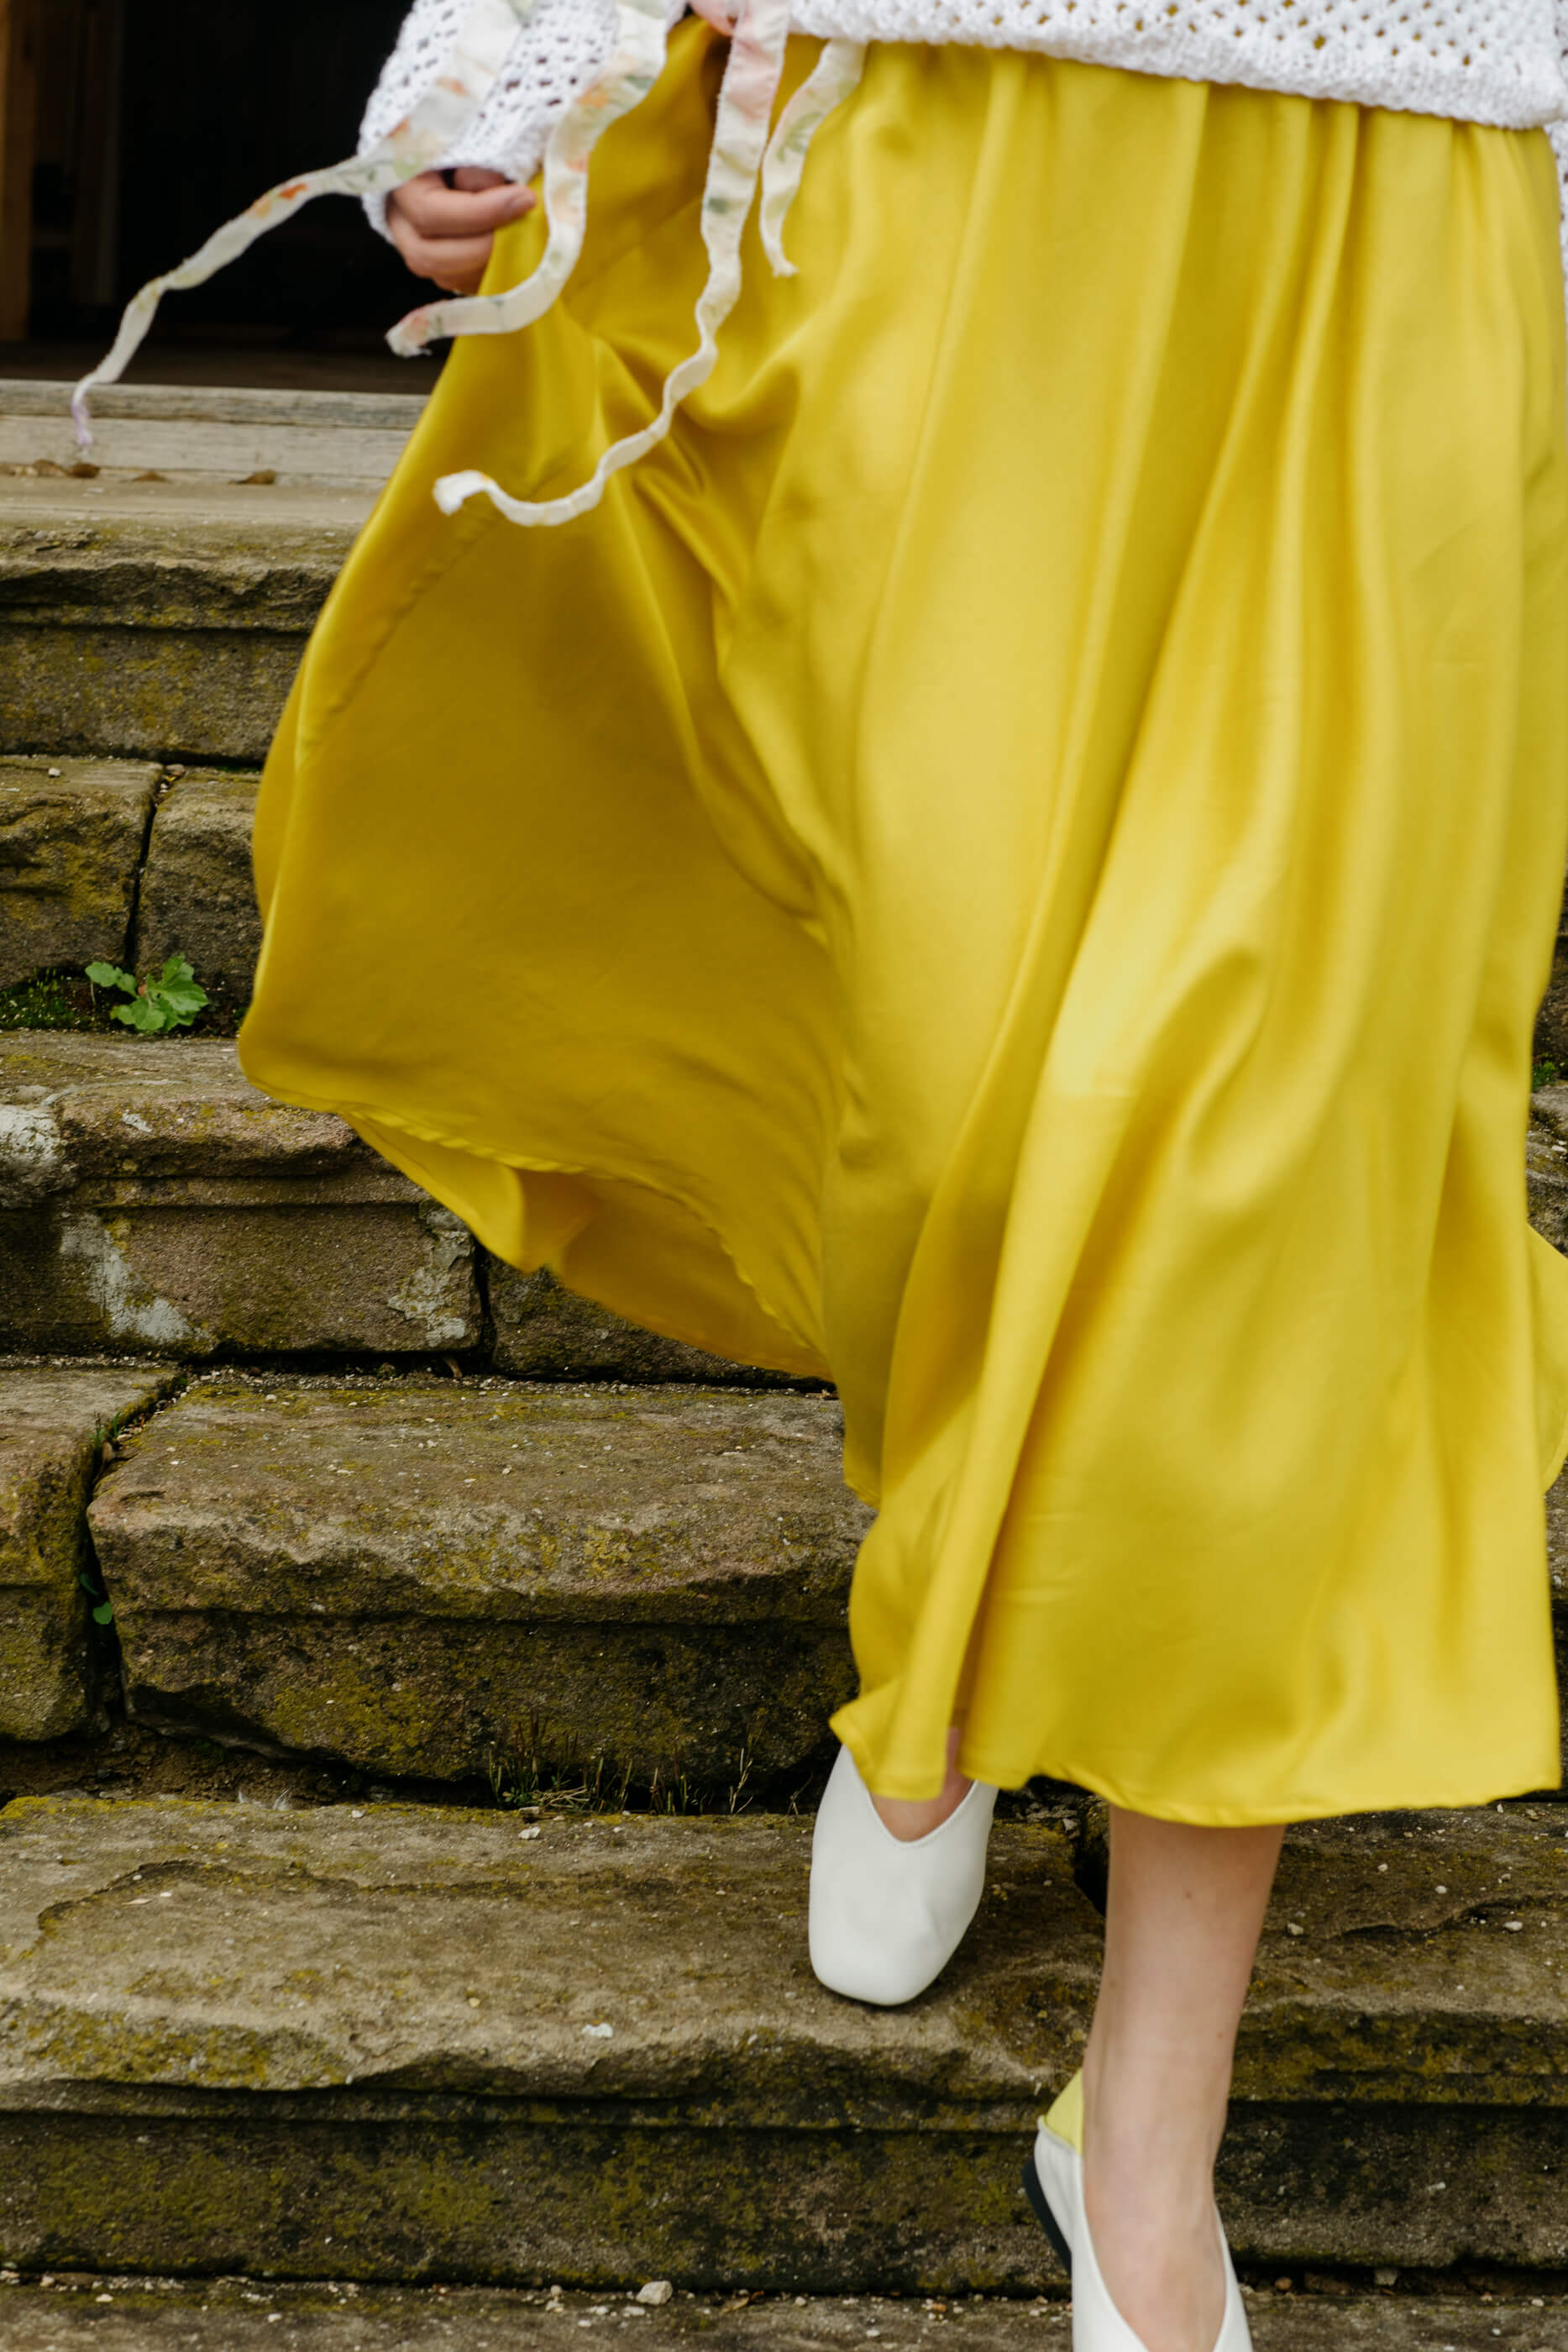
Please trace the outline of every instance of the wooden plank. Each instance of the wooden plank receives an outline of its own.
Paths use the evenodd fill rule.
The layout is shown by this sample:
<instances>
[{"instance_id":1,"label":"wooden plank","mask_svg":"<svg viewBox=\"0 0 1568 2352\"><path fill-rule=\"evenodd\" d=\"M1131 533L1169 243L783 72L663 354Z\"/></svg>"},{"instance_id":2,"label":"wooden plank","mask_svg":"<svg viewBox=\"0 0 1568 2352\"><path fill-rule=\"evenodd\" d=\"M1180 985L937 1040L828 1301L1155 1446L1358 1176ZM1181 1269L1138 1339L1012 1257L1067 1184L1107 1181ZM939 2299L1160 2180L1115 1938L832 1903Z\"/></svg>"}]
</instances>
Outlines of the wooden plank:
<instances>
[{"instance_id":1,"label":"wooden plank","mask_svg":"<svg viewBox=\"0 0 1568 2352\"><path fill-rule=\"evenodd\" d=\"M0 343L26 338L30 303L37 65L36 53L36 0L0 0Z\"/></svg>"}]
</instances>

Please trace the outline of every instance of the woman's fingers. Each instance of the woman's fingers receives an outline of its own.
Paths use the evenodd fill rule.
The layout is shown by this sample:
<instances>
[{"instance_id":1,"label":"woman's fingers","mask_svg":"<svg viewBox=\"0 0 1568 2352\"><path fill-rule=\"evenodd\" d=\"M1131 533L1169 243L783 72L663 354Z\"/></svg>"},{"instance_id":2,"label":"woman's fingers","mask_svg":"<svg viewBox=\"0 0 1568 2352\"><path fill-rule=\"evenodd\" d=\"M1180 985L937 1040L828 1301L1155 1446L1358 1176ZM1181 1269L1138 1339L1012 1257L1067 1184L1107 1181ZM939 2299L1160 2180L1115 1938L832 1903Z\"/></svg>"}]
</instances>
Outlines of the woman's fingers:
<instances>
[{"instance_id":1,"label":"woman's fingers","mask_svg":"<svg viewBox=\"0 0 1568 2352\"><path fill-rule=\"evenodd\" d=\"M458 184L449 187L441 173L425 173L406 183L388 200L388 229L410 269L454 293L476 292L487 266L496 230L531 209L536 202L529 190L496 173L465 166L453 175Z\"/></svg>"},{"instance_id":2,"label":"woman's fingers","mask_svg":"<svg viewBox=\"0 0 1568 2352\"><path fill-rule=\"evenodd\" d=\"M426 173L409 181L389 199L389 215L393 222L401 220L424 239L467 239L488 235L532 207L534 197L527 188L493 175L491 184L482 187L448 187L440 173ZM463 178L479 178L478 172L464 173Z\"/></svg>"},{"instance_id":3,"label":"woman's fingers","mask_svg":"<svg viewBox=\"0 0 1568 2352\"><path fill-rule=\"evenodd\" d=\"M727 37L733 33L738 11L738 0L730 5L730 0L690 0L690 4L695 12L721 34Z\"/></svg>"},{"instance_id":4,"label":"woman's fingers","mask_svg":"<svg viewBox=\"0 0 1568 2352\"><path fill-rule=\"evenodd\" d=\"M393 239L409 269L451 291L465 293L476 290L488 264L494 240L490 237L423 237L406 222L392 215L389 221Z\"/></svg>"}]
</instances>

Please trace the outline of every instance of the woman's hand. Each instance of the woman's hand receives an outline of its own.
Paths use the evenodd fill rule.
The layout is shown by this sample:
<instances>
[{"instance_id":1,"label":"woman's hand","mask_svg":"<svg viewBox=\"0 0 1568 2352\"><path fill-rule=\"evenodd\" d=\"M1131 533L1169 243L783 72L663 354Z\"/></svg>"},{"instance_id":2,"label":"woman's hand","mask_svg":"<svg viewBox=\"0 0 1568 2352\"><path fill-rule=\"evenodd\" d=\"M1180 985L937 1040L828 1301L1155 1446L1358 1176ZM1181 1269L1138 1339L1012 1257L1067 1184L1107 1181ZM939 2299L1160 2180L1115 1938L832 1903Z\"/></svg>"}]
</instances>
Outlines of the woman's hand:
<instances>
[{"instance_id":1,"label":"woman's hand","mask_svg":"<svg viewBox=\"0 0 1568 2352\"><path fill-rule=\"evenodd\" d=\"M488 264L496 231L533 208L536 200L529 190L495 172L476 167L461 167L450 174L430 171L405 183L388 201L388 226L394 242L413 274L431 279L448 292L467 295L477 291ZM689 0L694 11L724 37L733 34L740 0Z\"/></svg>"},{"instance_id":2,"label":"woman's hand","mask_svg":"<svg viewBox=\"0 0 1568 2352\"><path fill-rule=\"evenodd\" d=\"M388 201L388 226L393 240L411 270L455 294L468 295L477 292L487 267L496 231L533 208L536 200L528 189L490 170L464 166L452 173L452 186L441 172L427 172L405 183Z\"/></svg>"}]
</instances>

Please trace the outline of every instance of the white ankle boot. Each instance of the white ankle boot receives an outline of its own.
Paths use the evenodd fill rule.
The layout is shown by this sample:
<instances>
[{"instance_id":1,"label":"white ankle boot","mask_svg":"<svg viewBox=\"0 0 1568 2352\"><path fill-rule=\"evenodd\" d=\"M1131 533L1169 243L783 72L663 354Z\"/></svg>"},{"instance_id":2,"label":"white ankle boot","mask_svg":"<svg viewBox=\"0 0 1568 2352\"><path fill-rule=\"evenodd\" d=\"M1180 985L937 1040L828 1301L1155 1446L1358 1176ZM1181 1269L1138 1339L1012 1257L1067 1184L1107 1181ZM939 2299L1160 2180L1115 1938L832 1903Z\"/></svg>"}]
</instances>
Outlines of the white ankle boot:
<instances>
[{"instance_id":1,"label":"white ankle boot","mask_svg":"<svg viewBox=\"0 0 1568 2352\"><path fill-rule=\"evenodd\" d=\"M977 1781L947 1821L918 1841L899 1841L883 1824L847 1747L841 1748L817 1815L812 1845L809 1913L810 1956L814 1973L828 1989L861 2001L889 2006L910 2001L929 1986L952 1957L974 1916L984 1889L987 1850L997 1790Z\"/></svg>"},{"instance_id":2,"label":"white ankle boot","mask_svg":"<svg viewBox=\"0 0 1568 2352\"><path fill-rule=\"evenodd\" d=\"M1082 2076L1076 2074L1040 2126L1031 2159L1025 2168L1024 2185L1031 2204L1072 2279L1072 2352L1146 2352L1146 2347L1118 2313L1101 2273L1089 2231L1084 2201L1082 2154ZM1230 2257L1222 2239L1227 2280L1224 2315L1213 2352L1251 2352L1250 2334Z\"/></svg>"}]
</instances>

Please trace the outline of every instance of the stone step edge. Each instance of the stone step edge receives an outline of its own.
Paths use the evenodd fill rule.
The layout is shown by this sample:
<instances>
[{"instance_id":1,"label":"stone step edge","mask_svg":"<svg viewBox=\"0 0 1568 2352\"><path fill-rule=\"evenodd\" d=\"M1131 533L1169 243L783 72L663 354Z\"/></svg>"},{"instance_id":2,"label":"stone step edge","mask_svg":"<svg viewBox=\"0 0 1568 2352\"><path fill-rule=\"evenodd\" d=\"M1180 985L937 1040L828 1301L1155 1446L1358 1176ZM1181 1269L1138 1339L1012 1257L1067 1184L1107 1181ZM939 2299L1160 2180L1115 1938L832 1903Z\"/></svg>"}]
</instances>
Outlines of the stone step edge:
<instances>
[{"instance_id":1,"label":"stone step edge","mask_svg":"<svg viewBox=\"0 0 1568 2352\"><path fill-rule=\"evenodd\" d=\"M195 2280L110 2273L48 2276L0 2273L0 2335L11 2352L72 2352L78 2343L98 2352L166 2352L171 2341L201 2352L303 2352L341 2346L351 2325L354 2352L486 2352L499 2343L520 2351L611 2334L650 2348L689 2345L699 2334L710 2352L833 2352L874 2342L889 2352L964 2339L991 2352L1015 2352L1043 2342L1064 2347L1071 2312L1064 2297L864 2295L839 2299L718 2290L703 2295L656 2279L601 2291L432 2285L373 2288L329 2280L308 2287L236 2277ZM1545 2352L1568 2348L1568 2299L1476 2285L1464 2296L1412 2294L1326 2277L1314 2283L1244 2280L1243 2292L1258 2352L1339 2352L1348 2346L1376 2345L1382 2352L1492 2352L1497 2344Z\"/></svg>"},{"instance_id":2,"label":"stone step edge","mask_svg":"<svg viewBox=\"0 0 1568 2352\"><path fill-rule=\"evenodd\" d=\"M562 1287L546 1269L525 1275L487 1254L456 1218L385 1161L336 1114L298 1109L261 1094L242 1073L233 1040L16 1031L0 1035L0 1216L22 1219L0 1232L0 1344L13 1356L165 1352L193 1360L483 1358L514 1377L820 1391L822 1382L735 1361L643 1329ZM359 1217L350 1229L304 1221L318 1209Z\"/></svg>"},{"instance_id":3,"label":"stone step edge","mask_svg":"<svg viewBox=\"0 0 1568 2352\"><path fill-rule=\"evenodd\" d=\"M84 476L90 466L105 486L115 478L272 488L278 484L378 488L388 478L425 405L425 395L144 386L107 388L92 401L93 446L85 453L78 447L69 411L71 386L31 380L0 383L0 474Z\"/></svg>"},{"instance_id":4,"label":"stone step edge","mask_svg":"<svg viewBox=\"0 0 1568 2352\"><path fill-rule=\"evenodd\" d=\"M1059 2281L1019 2184L1035 2115L1078 2059L1100 1962L1101 1920L1078 1883L1064 1822L1006 1827L993 1844L988 1897L951 1970L906 2011L869 2011L825 1994L810 1975L804 1934L810 1822L782 1819L536 1823L396 1806L280 1816L232 1806L30 1801L1 1811L0 2260L19 2268L116 2269L131 2245L147 2270L406 2282L412 2244L422 2277L588 2285L637 2276L842 2296L879 2289L1033 2294ZM1296 1836L1266 1928L1219 2182L1239 2260L1270 2268L1459 2274L1485 2263L1563 2280L1568 2241L1559 2187L1568 2147L1559 1993L1528 1959L1560 1948L1563 1874L1517 1821L1453 1816L1443 1829ZM1496 1886L1511 1873L1525 1939L1503 1933ZM1455 2002L1458 1958L1472 1999Z\"/></svg>"},{"instance_id":5,"label":"stone step edge","mask_svg":"<svg viewBox=\"0 0 1568 2352\"><path fill-rule=\"evenodd\" d=\"M815 1775L828 1717L849 1691L842 1600L862 1514L837 1479L837 1412L831 1399L712 1383L516 1380L498 1373L280 1372L276 1366L202 1370L114 1358L0 1365L5 1504L0 1512L0 1735L34 1742L110 1727L102 1705L116 1691L134 1727L214 1742L304 1770L361 1771L376 1780L517 1787L542 1773L549 1786L686 1786L689 1802ZM235 1586L235 1561L270 1511L285 1515ZM89 1626L79 1575L111 1617ZM267 1503L284 1462L296 1506ZM170 1576L190 1540L200 1574ZM335 1528L318 1575L319 1538Z\"/></svg>"},{"instance_id":6,"label":"stone step edge","mask_svg":"<svg viewBox=\"0 0 1568 2352\"><path fill-rule=\"evenodd\" d=\"M123 383L98 388L90 398L94 425L119 420L177 421L192 425L246 425L320 428L338 425L411 431L428 404L429 393L413 390L402 394L271 387ZM0 417L51 419L69 423L74 383L45 378L0 378Z\"/></svg>"}]
</instances>

